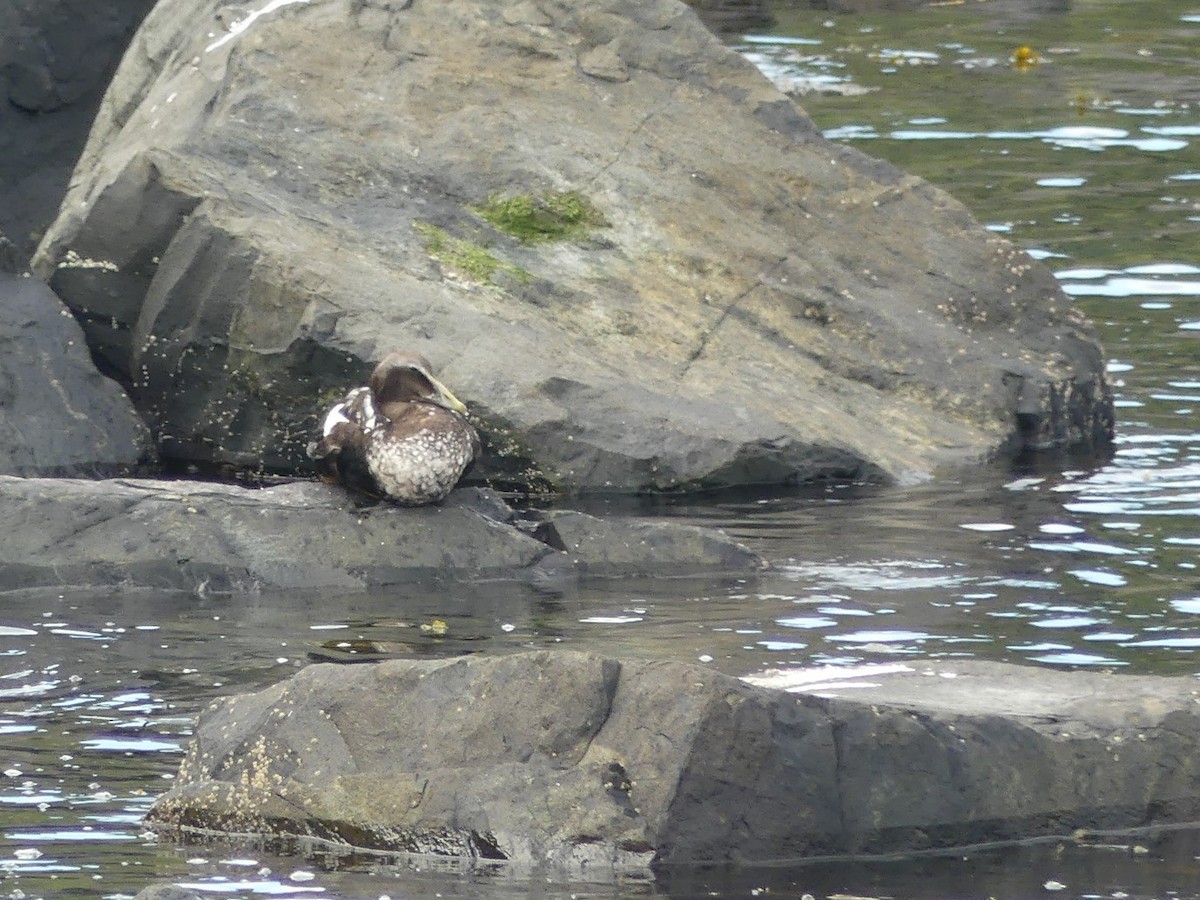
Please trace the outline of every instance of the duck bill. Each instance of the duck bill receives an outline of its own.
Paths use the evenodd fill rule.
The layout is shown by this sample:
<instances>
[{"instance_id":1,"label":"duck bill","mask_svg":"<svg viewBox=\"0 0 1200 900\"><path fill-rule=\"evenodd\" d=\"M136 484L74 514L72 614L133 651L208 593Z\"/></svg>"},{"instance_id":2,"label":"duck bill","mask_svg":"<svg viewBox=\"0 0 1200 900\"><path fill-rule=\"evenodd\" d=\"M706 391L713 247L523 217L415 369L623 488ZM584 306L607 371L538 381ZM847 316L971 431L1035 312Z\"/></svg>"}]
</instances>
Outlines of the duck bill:
<instances>
[{"instance_id":1,"label":"duck bill","mask_svg":"<svg viewBox=\"0 0 1200 900\"><path fill-rule=\"evenodd\" d=\"M438 392L442 405L450 409L463 415L468 413L467 407L442 383L431 375L428 378Z\"/></svg>"}]
</instances>

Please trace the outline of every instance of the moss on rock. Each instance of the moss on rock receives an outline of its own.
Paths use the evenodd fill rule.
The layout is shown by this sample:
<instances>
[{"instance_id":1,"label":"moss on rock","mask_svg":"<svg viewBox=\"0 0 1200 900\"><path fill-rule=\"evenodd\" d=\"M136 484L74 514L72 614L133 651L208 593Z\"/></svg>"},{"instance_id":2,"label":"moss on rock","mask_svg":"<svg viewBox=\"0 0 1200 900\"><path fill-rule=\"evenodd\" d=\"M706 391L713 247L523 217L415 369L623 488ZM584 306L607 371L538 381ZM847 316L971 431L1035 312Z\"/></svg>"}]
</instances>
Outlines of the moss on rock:
<instances>
[{"instance_id":1,"label":"moss on rock","mask_svg":"<svg viewBox=\"0 0 1200 900\"><path fill-rule=\"evenodd\" d=\"M456 269L475 281L484 284L494 284L497 275L506 274L520 281L526 281L533 277L528 271L498 258L485 247L467 240L453 236L443 229L428 223L414 222L414 229L420 234L426 250L431 256Z\"/></svg>"},{"instance_id":2,"label":"moss on rock","mask_svg":"<svg viewBox=\"0 0 1200 900\"><path fill-rule=\"evenodd\" d=\"M581 193L574 191L545 193L538 197L528 194L505 196L493 193L483 206L474 208L476 212L497 229L518 239L523 243L535 243L578 239L594 228L606 226L607 222L597 208Z\"/></svg>"}]
</instances>

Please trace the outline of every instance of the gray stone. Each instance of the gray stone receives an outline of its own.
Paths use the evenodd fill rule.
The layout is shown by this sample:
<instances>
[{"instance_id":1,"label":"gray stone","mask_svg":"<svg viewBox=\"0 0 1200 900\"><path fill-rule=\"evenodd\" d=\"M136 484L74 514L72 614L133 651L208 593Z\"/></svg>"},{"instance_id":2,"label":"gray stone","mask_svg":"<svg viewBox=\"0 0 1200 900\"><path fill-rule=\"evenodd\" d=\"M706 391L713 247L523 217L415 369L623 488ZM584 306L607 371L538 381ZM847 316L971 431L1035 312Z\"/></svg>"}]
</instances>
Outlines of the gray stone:
<instances>
[{"instance_id":1,"label":"gray stone","mask_svg":"<svg viewBox=\"0 0 1200 900\"><path fill-rule=\"evenodd\" d=\"M519 527L513 512L489 490L458 489L440 506L407 509L384 503L368 503L338 487L314 482L294 482L263 489L194 481L37 479L0 476L0 516L6 524L6 539L0 543L0 589L49 585L138 586L218 592L240 592L271 588L323 588L350 591L426 578L525 578L552 588L564 577L753 570L762 566L762 559L719 533L688 526L626 523L624 539L621 521L579 516L572 519L573 548L553 547Z\"/></svg>"},{"instance_id":2,"label":"gray stone","mask_svg":"<svg viewBox=\"0 0 1200 900\"><path fill-rule=\"evenodd\" d=\"M93 351L127 381L166 458L288 470L308 465L303 453L323 405L395 348L421 351L474 413L488 446L478 477L588 491L635 491L847 478L914 480L1027 448L1107 446L1113 416L1102 356L1088 324L1042 265L975 222L962 205L919 179L823 138L802 112L675 0L606 0L596 3L459 0L379 5L343 0L287 5L230 27L219 0L162 0L147 18L113 81L59 217L39 249L36 266L84 322ZM530 240L482 215L491 198L517 199L545 220L553 203L576 200L577 226L557 239Z\"/></svg>"},{"instance_id":3,"label":"gray stone","mask_svg":"<svg viewBox=\"0 0 1200 900\"><path fill-rule=\"evenodd\" d=\"M192 829L303 837L383 851L450 855L487 863L506 862L517 871L548 864L600 875L670 863L781 860L833 854L891 853L1070 833L1077 828L1117 828L1191 821L1200 813L1200 689L1192 679L1058 672L979 662L928 662L833 676L859 683L854 691L814 682L813 671L766 681L807 684L799 694L750 684L690 663L602 658L575 652L538 651L499 657L389 661L369 666L315 665L266 690L219 701L203 713L175 784L149 811L148 823L186 837Z\"/></svg>"},{"instance_id":4,"label":"gray stone","mask_svg":"<svg viewBox=\"0 0 1200 900\"><path fill-rule=\"evenodd\" d=\"M119 384L101 375L91 361L80 326L50 289L36 280L0 273L0 425L0 474L46 475L110 473L135 466L153 456L149 432Z\"/></svg>"},{"instance_id":5,"label":"gray stone","mask_svg":"<svg viewBox=\"0 0 1200 900\"><path fill-rule=\"evenodd\" d=\"M679 565L671 560L704 561L704 568L709 571L745 570L747 566L745 547L731 541L718 531L666 522L652 522L620 517L599 518L574 510L555 510L533 515L537 524L533 531L534 536L577 560L576 569L601 575L636 570L644 566L644 560L661 560L664 566Z\"/></svg>"}]
</instances>

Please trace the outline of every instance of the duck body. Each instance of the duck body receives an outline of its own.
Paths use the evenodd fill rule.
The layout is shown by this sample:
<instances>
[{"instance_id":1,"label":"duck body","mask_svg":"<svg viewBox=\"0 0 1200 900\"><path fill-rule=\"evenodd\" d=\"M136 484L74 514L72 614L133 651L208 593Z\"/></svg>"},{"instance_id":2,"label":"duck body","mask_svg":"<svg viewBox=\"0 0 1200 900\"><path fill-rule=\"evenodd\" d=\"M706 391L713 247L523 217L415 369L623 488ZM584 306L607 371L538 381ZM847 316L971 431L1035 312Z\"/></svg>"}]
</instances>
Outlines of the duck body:
<instances>
[{"instance_id":1,"label":"duck body","mask_svg":"<svg viewBox=\"0 0 1200 900\"><path fill-rule=\"evenodd\" d=\"M416 353L393 353L378 364L366 386L353 388L329 410L323 422L321 438L307 448L323 478L369 494L382 495L402 505L417 506L440 502L467 472L480 451L480 436L464 416L466 407L431 374L428 361Z\"/></svg>"}]
</instances>

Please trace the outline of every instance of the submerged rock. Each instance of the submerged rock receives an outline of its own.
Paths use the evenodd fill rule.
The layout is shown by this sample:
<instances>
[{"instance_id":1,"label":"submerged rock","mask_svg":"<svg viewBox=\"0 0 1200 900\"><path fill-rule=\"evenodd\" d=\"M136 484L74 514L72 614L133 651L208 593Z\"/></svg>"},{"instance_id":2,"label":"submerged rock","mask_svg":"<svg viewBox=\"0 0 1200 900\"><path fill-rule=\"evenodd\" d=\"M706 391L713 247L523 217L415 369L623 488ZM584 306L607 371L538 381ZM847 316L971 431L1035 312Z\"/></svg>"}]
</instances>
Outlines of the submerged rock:
<instances>
[{"instance_id":1,"label":"submerged rock","mask_svg":"<svg viewBox=\"0 0 1200 900\"><path fill-rule=\"evenodd\" d=\"M318 410L397 346L422 351L474 412L490 450L478 472L521 485L620 491L789 482L831 477L911 480L1004 453L1066 445L1105 446L1113 413L1100 351L1088 326L1043 266L979 226L959 203L921 180L822 138L811 121L676 0L609 0L587 3L461 0L373 5L347 0L271 5L235 20L222 0L162 0L145 21L110 88L58 219L39 248L36 267L84 321L92 350L128 383L166 458L284 469L301 467Z\"/></svg>"},{"instance_id":2,"label":"submerged rock","mask_svg":"<svg viewBox=\"0 0 1200 900\"><path fill-rule=\"evenodd\" d=\"M740 570L749 571L763 566L760 557L716 531L666 523L626 522L570 513L572 544L550 544L534 536L536 522L523 525L493 492L474 488L457 490L440 506L406 509L385 503L367 504L338 487L312 482L295 482L262 489L192 481L39 479L0 476L0 515L9 533L0 544L0 589L48 585L137 586L224 592L293 587L355 590L431 577L466 580L485 577L528 578L553 587L557 579L578 574L606 576Z\"/></svg>"},{"instance_id":3,"label":"submerged rock","mask_svg":"<svg viewBox=\"0 0 1200 900\"><path fill-rule=\"evenodd\" d=\"M36 280L0 273L0 425L0 473L20 475L73 475L111 473L146 462L153 454L149 431L119 385L99 373L89 356L81 328L50 289Z\"/></svg>"},{"instance_id":4,"label":"submerged rock","mask_svg":"<svg viewBox=\"0 0 1200 900\"><path fill-rule=\"evenodd\" d=\"M1200 691L1192 679L1071 673L976 662L926 662L875 674L842 697L827 678L797 694L752 685L688 663L603 658L582 653L537 651L501 657L390 661L368 666L313 665L274 687L216 702L202 716L175 785L151 807L147 821L185 837L196 830L322 839L337 845L390 852L449 855L526 870L551 863L597 875L672 863L781 860L823 855L902 852L1069 833L1076 829L1142 826L1194 820L1200 809Z\"/></svg>"},{"instance_id":5,"label":"submerged rock","mask_svg":"<svg viewBox=\"0 0 1200 900\"><path fill-rule=\"evenodd\" d=\"M136 895L134 900L203 900L203 896L189 889L169 884L162 884L145 888Z\"/></svg>"},{"instance_id":6,"label":"submerged rock","mask_svg":"<svg viewBox=\"0 0 1200 900\"><path fill-rule=\"evenodd\" d=\"M801 0L801 4L811 8L833 12L858 14L885 11L909 11L930 7L944 7L950 5L942 0ZM981 12L986 15L1009 18L1018 17L1035 17L1065 13L1071 10L1071 0L991 0L980 11L967 4L958 4L959 8L969 13Z\"/></svg>"},{"instance_id":7,"label":"submerged rock","mask_svg":"<svg viewBox=\"0 0 1200 900\"><path fill-rule=\"evenodd\" d=\"M774 21L767 0L686 0L708 28L720 34L738 32L748 29L768 27Z\"/></svg>"}]
</instances>

